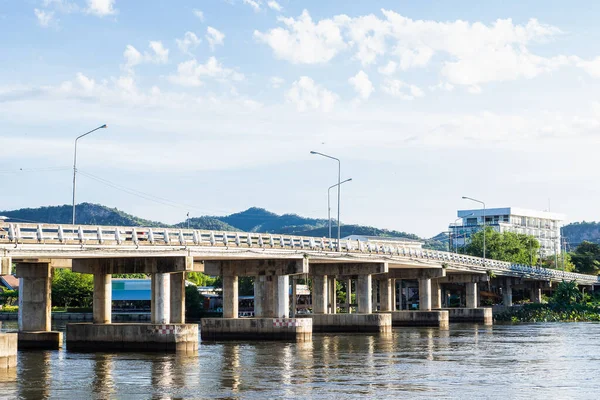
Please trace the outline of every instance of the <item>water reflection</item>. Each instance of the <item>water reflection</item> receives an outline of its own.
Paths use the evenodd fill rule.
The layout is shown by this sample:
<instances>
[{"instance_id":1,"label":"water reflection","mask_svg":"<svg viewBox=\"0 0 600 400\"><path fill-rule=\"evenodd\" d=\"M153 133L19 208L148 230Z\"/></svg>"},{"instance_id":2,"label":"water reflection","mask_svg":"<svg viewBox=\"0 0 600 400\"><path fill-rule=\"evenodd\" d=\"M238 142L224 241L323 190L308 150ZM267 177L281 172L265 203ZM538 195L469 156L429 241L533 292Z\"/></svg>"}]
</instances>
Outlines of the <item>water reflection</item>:
<instances>
[{"instance_id":1,"label":"water reflection","mask_svg":"<svg viewBox=\"0 0 600 400\"><path fill-rule=\"evenodd\" d=\"M95 356L93 371L94 371L92 387L92 391L103 398L110 398L115 392L115 386L113 376L113 368L114 370L113 360L114 354L99 354Z\"/></svg>"},{"instance_id":2,"label":"water reflection","mask_svg":"<svg viewBox=\"0 0 600 400\"><path fill-rule=\"evenodd\" d=\"M52 373L51 356L52 352L48 351L33 351L20 351L18 362L18 393L20 399L31 400L45 399L50 397L50 390L52 382Z\"/></svg>"}]
</instances>

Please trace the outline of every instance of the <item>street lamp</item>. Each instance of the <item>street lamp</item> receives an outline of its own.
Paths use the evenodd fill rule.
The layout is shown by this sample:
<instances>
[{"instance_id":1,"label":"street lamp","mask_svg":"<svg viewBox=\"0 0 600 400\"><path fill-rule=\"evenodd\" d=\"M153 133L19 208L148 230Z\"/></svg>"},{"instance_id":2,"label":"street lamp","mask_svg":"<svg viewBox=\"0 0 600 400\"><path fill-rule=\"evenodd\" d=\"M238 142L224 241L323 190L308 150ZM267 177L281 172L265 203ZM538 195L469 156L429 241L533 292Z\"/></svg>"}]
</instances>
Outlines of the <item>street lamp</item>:
<instances>
[{"instance_id":1,"label":"street lamp","mask_svg":"<svg viewBox=\"0 0 600 400\"><path fill-rule=\"evenodd\" d=\"M455 238L454 242L455 246L455 253L457 253L457 242L456 238L459 236L456 234L457 228L456 230L456 225L458 221L464 218L474 215L474 213L471 213L462 217L457 218L454 223L454 234ZM466 237L465 235L464 245L465 247L466 245Z\"/></svg>"},{"instance_id":2,"label":"street lamp","mask_svg":"<svg viewBox=\"0 0 600 400\"><path fill-rule=\"evenodd\" d=\"M342 184L353 180L350 178L346 180L341 182L338 184L333 185L328 188L328 217L329 235L329 239L331 239L332 230L331 221L330 210L331 212L330 203L330 189L331 189Z\"/></svg>"},{"instance_id":3,"label":"street lamp","mask_svg":"<svg viewBox=\"0 0 600 400\"><path fill-rule=\"evenodd\" d=\"M92 133L93 132L99 129L107 128L106 124L103 125L77 137L75 140L74 153L73 176L73 182L72 205L72 224L75 225L75 215L76 207L75 203L76 183L76 174L77 168L76 170L77 152L77 141L81 138Z\"/></svg>"},{"instance_id":4,"label":"street lamp","mask_svg":"<svg viewBox=\"0 0 600 400\"><path fill-rule=\"evenodd\" d=\"M341 163L339 159L316 151L312 151L309 153L313 154L320 155L327 158L335 160L338 162L338 186L337 184L338 190L338 206L337 213L338 211L337 220L338 228L337 243L337 247L338 251L341 251L340 240L341 236L340 213L340 198L341 176Z\"/></svg>"},{"instance_id":5,"label":"street lamp","mask_svg":"<svg viewBox=\"0 0 600 400\"><path fill-rule=\"evenodd\" d=\"M483 205L483 256L484 262L485 264L486 254L486 237L485 233L486 227L486 220L485 222L486 214L486 207L484 202L470 197L464 196L462 196L462 199L465 199L473 201L479 203Z\"/></svg>"}]
</instances>

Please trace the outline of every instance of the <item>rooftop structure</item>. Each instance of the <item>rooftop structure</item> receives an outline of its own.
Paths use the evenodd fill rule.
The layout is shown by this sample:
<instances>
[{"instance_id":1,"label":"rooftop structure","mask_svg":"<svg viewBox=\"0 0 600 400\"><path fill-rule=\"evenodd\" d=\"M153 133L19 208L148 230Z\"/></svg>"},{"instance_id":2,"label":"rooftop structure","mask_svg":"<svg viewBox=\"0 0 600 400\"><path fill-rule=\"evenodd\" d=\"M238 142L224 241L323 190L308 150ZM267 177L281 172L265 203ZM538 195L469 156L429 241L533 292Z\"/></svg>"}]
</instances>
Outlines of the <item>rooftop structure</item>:
<instances>
[{"instance_id":1,"label":"rooftop structure","mask_svg":"<svg viewBox=\"0 0 600 400\"><path fill-rule=\"evenodd\" d=\"M400 237L387 237L377 236L355 235L352 235L342 238L342 240L348 240L355 241L368 242L372 243L376 245L393 245L399 247L421 249L423 245L423 242L416 240Z\"/></svg>"}]
</instances>

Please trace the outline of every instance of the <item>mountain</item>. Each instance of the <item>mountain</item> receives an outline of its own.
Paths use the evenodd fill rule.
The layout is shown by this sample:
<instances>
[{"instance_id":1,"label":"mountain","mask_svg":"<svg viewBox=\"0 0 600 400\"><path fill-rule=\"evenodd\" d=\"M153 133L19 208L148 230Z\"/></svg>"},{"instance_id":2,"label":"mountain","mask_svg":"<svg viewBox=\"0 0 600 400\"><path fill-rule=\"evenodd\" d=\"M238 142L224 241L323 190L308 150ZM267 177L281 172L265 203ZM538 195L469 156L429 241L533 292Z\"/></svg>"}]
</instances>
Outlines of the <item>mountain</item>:
<instances>
[{"instance_id":1,"label":"mountain","mask_svg":"<svg viewBox=\"0 0 600 400\"><path fill-rule=\"evenodd\" d=\"M577 222L566 225L562 228L562 235L572 250L583 241L587 241L595 243L600 243L600 222L584 222Z\"/></svg>"},{"instance_id":2,"label":"mountain","mask_svg":"<svg viewBox=\"0 0 600 400\"><path fill-rule=\"evenodd\" d=\"M76 223L84 225L103 225L126 226L136 226L159 227L169 225L158 222L142 219L126 213L117 209L90 203L82 203L77 205L76 210ZM10 211L0 211L0 215L15 219L19 222L44 223L67 224L71 224L72 220L72 205L63 205L61 206L53 206L34 208L28 208Z\"/></svg>"},{"instance_id":3,"label":"mountain","mask_svg":"<svg viewBox=\"0 0 600 400\"><path fill-rule=\"evenodd\" d=\"M287 214L279 215L268 211L262 208L253 207L241 212L225 216L209 216L195 217L173 225L142 219L119 210L101 205L88 203L77 204L77 223L93 225L115 225L122 226L175 227L222 231L241 231L319 237L328 237L328 224L326 219L305 218L296 214ZM4 215L18 222L71 224L72 210L70 205L59 206L32 208L8 211L0 211L0 215ZM353 235L393 237L424 241L426 248L444 250L447 242L434 239L422 239L416 235L404 232L359 225L342 225L341 233L342 237ZM337 228L333 220L332 236L337 238Z\"/></svg>"}]
</instances>

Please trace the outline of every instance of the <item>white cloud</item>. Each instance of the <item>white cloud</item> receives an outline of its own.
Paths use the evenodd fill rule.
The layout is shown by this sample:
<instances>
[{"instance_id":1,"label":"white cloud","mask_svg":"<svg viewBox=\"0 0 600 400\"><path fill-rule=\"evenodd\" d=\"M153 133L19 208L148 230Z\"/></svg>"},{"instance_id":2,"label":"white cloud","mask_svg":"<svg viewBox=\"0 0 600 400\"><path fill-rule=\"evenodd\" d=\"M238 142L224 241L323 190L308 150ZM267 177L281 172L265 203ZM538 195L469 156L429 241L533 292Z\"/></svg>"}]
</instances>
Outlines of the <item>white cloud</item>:
<instances>
[{"instance_id":1,"label":"white cloud","mask_svg":"<svg viewBox=\"0 0 600 400\"><path fill-rule=\"evenodd\" d=\"M306 76L302 76L299 80L295 81L290 89L286 93L286 99L290 102L296 105L297 110L303 112L312 109L327 112L332 110L338 98L336 94L315 83L312 79Z\"/></svg>"},{"instance_id":2,"label":"white cloud","mask_svg":"<svg viewBox=\"0 0 600 400\"><path fill-rule=\"evenodd\" d=\"M117 13L114 7L115 0L87 0L88 5L87 12L101 17Z\"/></svg>"},{"instance_id":3,"label":"white cloud","mask_svg":"<svg viewBox=\"0 0 600 400\"><path fill-rule=\"evenodd\" d=\"M204 22L205 18L203 11L196 9L195 10L194 8L193 13L201 22Z\"/></svg>"},{"instance_id":4,"label":"white cloud","mask_svg":"<svg viewBox=\"0 0 600 400\"><path fill-rule=\"evenodd\" d=\"M169 80L175 84L188 87L195 87L202 86L207 78L215 79L224 82L241 81L244 79L244 75L232 69L224 68L220 62L214 57L210 57L205 64L199 64L196 60L192 60L180 63L177 68L177 74L169 76Z\"/></svg>"},{"instance_id":5,"label":"white cloud","mask_svg":"<svg viewBox=\"0 0 600 400\"><path fill-rule=\"evenodd\" d=\"M54 14L55 13L50 11L46 11L35 8L34 11L35 15L37 18L39 25L45 28L50 26L50 25L53 20Z\"/></svg>"},{"instance_id":6,"label":"white cloud","mask_svg":"<svg viewBox=\"0 0 600 400\"><path fill-rule=\"evenodd\" d=\"M260 0L243 0L243 3L248 5L252 7L256 13L257 12L260 11Z\"/></svg>"},{"instance_id":7,"label":"white cloud","mask_svg":"<svg viewBox=\"0 0 600 400\"><path fill-rule=\"evenodd\" d=\"M352 77L348 80L360 97L365 100L369 98L374 89L373 85L368 76L365 72L361 70L356 75Z\"/></svg>"},{"instance_id":8,"label":"white cloud","mask_svg":"<svg viewBox=\"0 0 600 400\"><path fill-rule=\"evenodd\" d=\"M131 45L127 45L123 55L125 60L124 69L130 73L133 73L133 67L143 63L148 63L163 64L168 62L168 58L169 50L164 47L161 41L150 41L149 46L152 52L144 52L144 55Z\"/></svg>"},{"instance_id":9,"label":"white cloud","mask_svg":"<svg viewBox=\"0 0 600 400\"><path fill-rule=\"evenodd\" d=\"M214 50L217 45L223 45L224 43L225 34L210 26L207 29L207 33L205 37L209 43L211 50L215 51Z\"/></svg>"},{"instance_id":10,"label":"white cloud","mask_svg":"<svg viewBox=\"0 0 600 400\"><path fill-rule=\"evenodd\" d=\"M574 57L574 61L577 66L581 68L591 76L595 78L600 78L600 56L595 58L590 61L583 60L578 58L579 57Z\"/></svg>"},{"instance_id":11,"label":"white cloud","mask_svg":"<svg viewBox=\"0 0 600 400\"><path fill-rule=\"evenodd\" d=\"M272 76L269 81L271 87L276 89L280 87L285 81L283 78L275 76Z\"/></svg>"},{"instance_id":12,"label":"white cloud","mask_svg":"<svg viewBox=\"0 0 600 400\"><path fill-rule=\"evenodd\" d=\"M185 54L191 55L190 50L197 47L201 41L193 32L187 31L182 39L176 39L177 45L181 52Z\"/></svg>"},{"instance_id":13,"label":"white cloud","mask_svg":"<svg viewBox=\"0 0 600 400\"><path fill-rule=\"evenodd\" d=\"M281 6L277 1L271 0L272 1L268 1L267 6L268 4L268 7L276 11L280 12L282 11L282 7Z\"/></svg>"},{"instance_id":14,"label":"white cloud","mask_svg":"<svg viewBox=\"0 0 600 400\"><path fill-rule=\"evenodd\" d=\"M397 63L393 61L389 61L385 66L381 67L378 68L378 72L384 75L392 75L396 72L398 64Z\"/></svg>"},{"instance_id":15,"label":"white cloud","mask_svg":"<svg viewBox=\"0 0 600 400\"><path fill-rule=\"evenodd\" d=\"M43 0L43 6L47 8L52 8L57 11L61 13L67 13L65 14L81 11L80 7L75 3L71 2L67 0Z\"/></svg>"},{"instance_id":16,"label":"white cloud","mask_svg":"<svg viewBox=\"0 0 600 400\"><path fill-rule=\"evenodd\" d=\"M395 97L405 100L411 100L417 97L423 97L424 93L418 86L412 85L396 79L387 79L381 87L383 91Z\"/></svg>"},{"instance_id":17,"label":"white cloud","mask_svg":"<svg viewBox=\"0 0 600 400\"><path fill-rule=\"evenodd\" d=\"M255 31L254 36L271 47L277 57L295 63L311 64L328 62L341 51L346 48L346 44L343 40L339 25L334 20L328 19L322 20L315 24L305 9L298 19L281 17L277 19L287 27L272 29L265 33Z\"/></svg>"},{"instance_id":18,"label":"white cloud","mask_svg":"<svg viewBox=\"0 0 600 400\"><path fill-rule=\"evenodd\" d=\"M439 90L448 91L448 92L453 91L454 87L453 85L447 82L441 82L436 85L428 87L431 91L435 91Z\"/></svg>"},{"instance_id":19,"label":"white cloud","mask_svg":"<svg viewBox=\"0 0 600 400\"><path fill-rule=\"evenodd\" d=\"M388 33L389 25L382 21L374 15L370 15L353 18L342 15L334 19L347 29L347 34L350 40L350 44L357 47L358 51L355 54L355 58L359 60L364 65L375 63L378 56L385 54L386 50L386 36Z\"/></svg>"}]
</instances>

